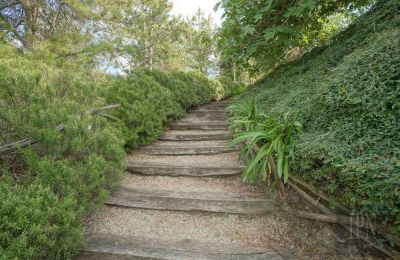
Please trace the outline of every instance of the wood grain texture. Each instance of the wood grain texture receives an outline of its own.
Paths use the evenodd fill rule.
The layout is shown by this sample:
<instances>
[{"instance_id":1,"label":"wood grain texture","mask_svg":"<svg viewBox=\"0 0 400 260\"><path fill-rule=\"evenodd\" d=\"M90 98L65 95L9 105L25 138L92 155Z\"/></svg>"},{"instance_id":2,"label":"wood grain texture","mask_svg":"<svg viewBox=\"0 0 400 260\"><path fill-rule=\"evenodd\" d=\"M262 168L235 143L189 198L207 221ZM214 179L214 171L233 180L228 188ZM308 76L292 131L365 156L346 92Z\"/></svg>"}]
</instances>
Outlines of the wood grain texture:
<instances>
[{"instance_id":1,"label":"wood grain texture","mask_svg":"<svg viewBox=\"0 0 400 260\"><path fill-rule=\"evenodd\" d=\"M211 133L206 133L186 134L172 134L174 133L166 134L162 135L159 139L159 140L164 141L196 141L217 140L228 140L232 137L230 133L226 131L227 132Z\"/></svg>"},{"instance_id":2,"label":"wood grain texture","mask_svg":"<svg viewBox=\"0 0 400 260\"><path fill-rule=\"evenodd\" d=\"M264 194L257 194L245 195L237 193L223 192L177 191L165 190L145 190L121 187L111 195L105 204L135 208L155 209L162 210L191 211L220 212L221 213L241 214L254 215L263 214L270 212L274 209L275 203L273 199L267 199Z\"/></svg>"},{"instance_id":3,"label":"wood grain texture","mask_svg":"<svg viewBox=\"0 0 400 260\"><path fill-rule=\"evenodd\" d=\"M143 154L154 155L207 155L232 152L238 150L238 147L234 147L230 148L226 146L222 145L217 145L215 146L193 147L171 146L149 146L140 148L140 152Z\"/></svg>"},{"instance_id":4,"label":"wood grain texture","mask_svg":"<svg viewBox=\"0 0 400 260\"><path fill-rule=\"evenodd\" d=\"M134 237L128 237L106 234L95 233L85 236L88 242L88 246L76 260L96 260L100 259L109 260L132 259L207 259L220 259L237 260L241 259L248 260L274 260L283 259L276 252L266 249L256 249L241 245L211 244L193 240L169 240L167 241L154 238Z\"/></svg>"},{"instance_id":5,"label":"wood grain texture","mask_svg":"<svg viewBox=\"0 0 400 260\"><path fill-rule=\"evenodd\" d=\"M176 176L192 176L197 177L218 176L235 175L240 174L243 170L243 166L236 165L228 166L217 165L215 166L196 166L182 165L166 164L151 162L141 162L129 161L127 167L128 171L135 173L139 173L145 175L153 175Z\"/></svg>"},{"instance_id":6,"label":"wood grain texture","mask_svg":"<svg viewBox=\"0 0 400 260\"><path fill-rule=\"evenodd\" d=\"M208 121L202 122L196 122L198 121L191 122L187 121L189 122L179 122L170 124L169 128L172 130L227 130L229 126L228 122L223 121L217 122L218 121L212 122L206 122Z\"/></svg>"}]
</instances>

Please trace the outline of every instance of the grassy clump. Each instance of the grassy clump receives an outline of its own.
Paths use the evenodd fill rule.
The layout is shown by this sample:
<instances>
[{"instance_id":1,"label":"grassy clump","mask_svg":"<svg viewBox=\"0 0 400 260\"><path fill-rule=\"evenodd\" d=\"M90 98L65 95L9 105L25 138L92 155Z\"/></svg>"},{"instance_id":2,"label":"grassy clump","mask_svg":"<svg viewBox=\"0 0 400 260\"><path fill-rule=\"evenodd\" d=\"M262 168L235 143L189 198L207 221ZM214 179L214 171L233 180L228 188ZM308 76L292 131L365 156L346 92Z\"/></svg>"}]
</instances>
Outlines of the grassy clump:
<instances>
[{"instance_id":1,"label":"grassy clump","mask_svg":"<svg viewBox=\"0 0 400 260\"><path fill-rule=\"evenodd\" d=\"M348 28L337 36L330 45L314 49L299 60L282 66L255 84L240 98L238 102L249 102L255 96L260 110L268 115L281 116L289 112L304 125L304 131L298 135L295 147L297 157L294 166L295 171L314 184L353 208L357 212L391 222L399 227L400 221L400 198L399 194L400 172L399 150L400 144L399 132L400 104L399 92L400 48L400 22L398 14L400 10L399 1L380 1L366 14L361 17Z\"/></svg>"},{"instance_id":2,"label":"grassy clump","mask_svg":"<svg viewBox=\"0 0 400 260\"><path fill-rule=\"evenodd\" d=\"M125 77L108 77L93 68L93 64L81 63L73 60L61 62L52 58L47 60L30 53L24 54L18 53L10 46L0 43L0 145L27 138L38 141L34 146L0 157L0 255L10 259L50 259L71 258L78 253L82 246L82 221L87 212L103 202L123 176L125 167L125 148L139 146L153 141L160 135L168 121L180 117L185 109L212 100L215 90L209 79L197 73L175 73L185 81L177 79L170 74L160 73L160 79L149 75L142 70L136 70ZM115 103L122 105L119 109L103 112L117 118L119 122L113 122L104 116L91 114L89 110ZM55 129L60 124L65 125L62 131ZM180 83L174 88L176 81Z\"/></svg>"}]
</instances>

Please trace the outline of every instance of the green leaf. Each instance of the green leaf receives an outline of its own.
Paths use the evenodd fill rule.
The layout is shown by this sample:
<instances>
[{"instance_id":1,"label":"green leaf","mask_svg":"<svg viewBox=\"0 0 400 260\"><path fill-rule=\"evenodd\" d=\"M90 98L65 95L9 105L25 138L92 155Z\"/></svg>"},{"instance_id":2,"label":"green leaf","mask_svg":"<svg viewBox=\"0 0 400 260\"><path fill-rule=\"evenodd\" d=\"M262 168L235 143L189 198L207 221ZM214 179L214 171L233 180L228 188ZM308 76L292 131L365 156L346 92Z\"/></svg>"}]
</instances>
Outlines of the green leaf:
<instances>
[{"instance_id":1,"label":"green leaf","mask_svg":"<svg viewBox=\"0 0 400 260\"><path fill-rule=\"evenodd\" d=\"M258 44L254 44L250 46L248 50L248 55L251 56L255 53L256 53L257 50L259 45Z\"/></svg>"},{"instance_id":2,"label":"green leaf","mask_svg":"<svg viewBox=\"0 0 400 260\"><path fill-rule=\"evenodd\" d=\"M267 43L269 41L274 37L275 37L276 32L274 30L268 29L265 31L264 32L264 39Z\"/></svg>"},{"instance_id":3,"label":"green leaf","mask_svg":"<svg viewBox=\"0 0 400 260\"><path fill-rule=\"evenodd\" d=\"M218 2L214 5L213 9L216 13L217 12L221 5L221 2Z\"/></svg>"}]
</instances>

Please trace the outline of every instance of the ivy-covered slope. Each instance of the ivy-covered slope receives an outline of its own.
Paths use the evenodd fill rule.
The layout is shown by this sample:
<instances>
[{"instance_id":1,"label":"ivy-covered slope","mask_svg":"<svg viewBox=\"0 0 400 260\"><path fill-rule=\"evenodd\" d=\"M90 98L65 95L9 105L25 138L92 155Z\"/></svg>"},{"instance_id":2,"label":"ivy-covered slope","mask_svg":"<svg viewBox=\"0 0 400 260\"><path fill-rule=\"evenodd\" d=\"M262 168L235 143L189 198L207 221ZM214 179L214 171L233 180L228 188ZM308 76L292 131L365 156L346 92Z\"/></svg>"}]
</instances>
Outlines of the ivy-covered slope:
<instances>
[{"instance_id":1,"label":"ivy-covered slope","mask_svg":"<svg viewBox=\"0 0 400 260\"><path fill-rule=\"evenodd\" d=\"M295 160L292 170L302 176L359 212L400 224L400 85L400 2L395 0L378 2L369 12L362 16L336 37L330 45L314 49L299 60L282 66L252 86L239 98L237 102L248 102L255 96L260 109L265 113L280 116L288 112L304 125L304 131L297 138Z\"/></svg>"}]
</instances>

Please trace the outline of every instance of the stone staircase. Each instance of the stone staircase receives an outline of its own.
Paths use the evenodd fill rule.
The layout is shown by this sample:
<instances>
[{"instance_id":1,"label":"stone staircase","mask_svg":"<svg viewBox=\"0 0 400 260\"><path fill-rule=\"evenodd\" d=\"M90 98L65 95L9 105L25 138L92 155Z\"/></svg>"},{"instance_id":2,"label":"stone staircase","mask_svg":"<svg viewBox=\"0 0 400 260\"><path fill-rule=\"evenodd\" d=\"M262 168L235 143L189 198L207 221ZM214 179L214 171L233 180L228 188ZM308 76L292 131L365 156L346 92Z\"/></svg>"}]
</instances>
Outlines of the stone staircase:
<instances>
[{"instance_id":1,"label":"stone staircase","mask_svg":"<svg viewBox=\"0 0 400 260\"><path fill-rule=\"evenodd\" d=\"M128 159L128 175L117 190L107 200L105 208L93 214L86 224L86 238L89 243L78 259L282 259L275 251L270 248L262 234L268 230L268 213L274 210L274 200L255 188L240 182L239 175L244 167L237 162L237 147L228 147L230 137L225 109L229 102L222 101L202 106L189 112L182 120L171 124L169 129L158 141L131 154Z\"/></svg>"}]
</instances>

